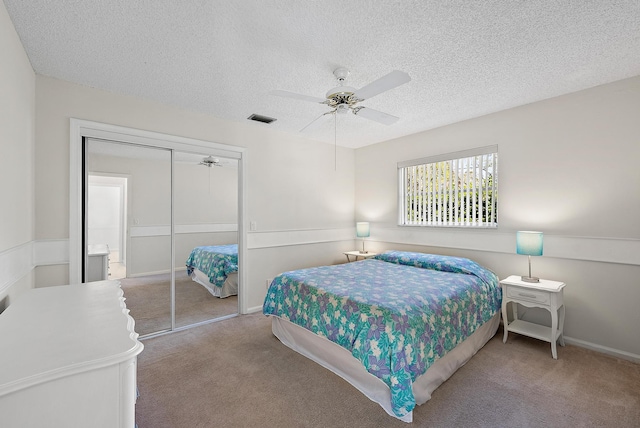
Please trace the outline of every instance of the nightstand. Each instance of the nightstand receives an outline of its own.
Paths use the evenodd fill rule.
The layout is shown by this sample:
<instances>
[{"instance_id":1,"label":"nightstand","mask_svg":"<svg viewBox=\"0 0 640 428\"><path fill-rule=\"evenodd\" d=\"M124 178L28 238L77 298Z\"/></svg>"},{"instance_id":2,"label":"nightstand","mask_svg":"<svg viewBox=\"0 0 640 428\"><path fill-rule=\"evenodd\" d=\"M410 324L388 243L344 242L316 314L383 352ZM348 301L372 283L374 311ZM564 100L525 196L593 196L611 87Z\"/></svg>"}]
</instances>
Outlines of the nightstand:
<instances>
[{"instance_id":1,"label":"nightstand","mask_svg":"<svg viewBox=\"0 0 640 428\"><path fill-rule=\"evenodd\" d=\"M366 259L373 257L377 255L378 254L373 252L361 253L362 252L355 250L357 251L350 251L342 253L347 257L348 262L352 261L350 257L352 256L354 257L354 261L357 261L359 257Z\"/></svg>"},{"instance_id":2,"label":"nightstand","mask_svg":"<svg viewBox=\"0 0 640 428\"><path fill-rule=\"evenodd\" d=\"M502 288L502 312L504 331L503 343L506 343L508 332L512 332L528 336L551 343L552 357L557 360L556 342L559 341L564 347L563 330L565 315L565 308L563 300L563 291L565 284L561 282L541 279L539 283L531 283L522 281L520 276L513 275L500 281ZM517 304L529 307L536 307L548 310L551 314L551 328L518 319ZM507 305L511 301L513 319L509 324L507 314Z\"/></svg>"}]
</instances>

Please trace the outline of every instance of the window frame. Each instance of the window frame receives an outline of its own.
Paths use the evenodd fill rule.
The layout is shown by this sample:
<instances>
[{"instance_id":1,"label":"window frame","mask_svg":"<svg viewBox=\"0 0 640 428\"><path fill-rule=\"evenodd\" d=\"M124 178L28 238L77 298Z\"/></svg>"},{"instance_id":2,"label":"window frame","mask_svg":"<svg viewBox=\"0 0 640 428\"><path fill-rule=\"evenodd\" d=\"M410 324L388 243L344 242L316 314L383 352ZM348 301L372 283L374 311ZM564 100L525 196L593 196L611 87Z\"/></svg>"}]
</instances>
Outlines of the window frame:
<instances>
[{"instance_id":1,"label":"window frame","mask_svg":"<svg viewBox=\"0 0 640 428\"><path fill-rule=\"evenodd\" d=\"M419 227L442 227L447 228L452 227L470 229L486 228L493 229L498 228L498 194L499 176L498 172L499 166L498 145L487 146L404 161L397 163L398 203L398 217L397 222L398 226ZM466 221L452 223L448 221L444 222L432 218L433 211L428 208L429 203L421 205L423 209L420 219L413 220L409 219L409 213L408 200L410 196L407 190L407 169L411 167L425 166L442 162L456 162L467 159L487 155L493 155L491 168L492 174L491 187L480 185L480 199L483 199L484 191L491 192L491 210L493 222L489 221L476 222L476 217ZM450 210L454 209L458 213L458 204L450 198L454 195L458 201L457 189L449 191L449 198L442 197L443 193L432 190L431 196L438 195L438 201L446 199ZM474 199L474 205L470 206L467 198L467 209L471 208L476 213L475 202L478 199ZM423 198L430 193L423 189ZM479 169L485 171L483 162ZM453 182L451 178L449 182L451 187ZM473 192L477 191L474 184ZM430 168L434 170L435 166Z\"/></svg>"}]
</instances>

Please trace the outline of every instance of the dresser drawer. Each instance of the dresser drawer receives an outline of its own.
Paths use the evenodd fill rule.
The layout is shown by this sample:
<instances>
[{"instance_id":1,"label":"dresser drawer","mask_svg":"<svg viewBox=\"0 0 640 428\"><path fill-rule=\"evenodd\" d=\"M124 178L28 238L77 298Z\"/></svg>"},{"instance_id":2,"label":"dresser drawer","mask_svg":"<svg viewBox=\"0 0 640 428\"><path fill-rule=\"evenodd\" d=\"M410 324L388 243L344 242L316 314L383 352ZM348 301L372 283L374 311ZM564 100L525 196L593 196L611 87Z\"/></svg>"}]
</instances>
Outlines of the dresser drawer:
<instances>
[{"instance_id":1,"label":"dresser drawer","mask_svg":"<svg viewBox=\"0 0 640 428\"><path fill-rule=\"evenodd\" d=\"M539 303L544 304L549 304L549 293L545 291L519 288L520 287L509 286L507 289L507 297L514 299Z\"/></svg>"}]
</instances>

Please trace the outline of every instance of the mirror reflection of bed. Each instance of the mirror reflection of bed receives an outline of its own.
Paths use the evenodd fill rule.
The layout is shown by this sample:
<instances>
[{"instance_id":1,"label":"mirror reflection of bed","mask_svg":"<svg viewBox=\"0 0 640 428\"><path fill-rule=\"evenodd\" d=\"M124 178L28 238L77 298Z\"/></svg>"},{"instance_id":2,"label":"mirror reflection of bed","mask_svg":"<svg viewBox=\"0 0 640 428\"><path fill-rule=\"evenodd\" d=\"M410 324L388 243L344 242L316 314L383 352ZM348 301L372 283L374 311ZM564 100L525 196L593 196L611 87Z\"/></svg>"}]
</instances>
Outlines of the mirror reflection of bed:
<instances>
[{"instance_id":1,"label":"mirror reflection of bed","mask_svg":"<svg viewBox=\"0 0 640 428\"><path fill-rule=\"evenodd\" d=\"M101 141L89 140L87 144L85 163L89 176L100 176L103 183L110 181L104 177L125 177L119 204L105 199L106 191L88 191L87 216L89 243L96 239L110 247L108 279L120 279L128 310L136 322L136 331L143 336L172 329L172 311L174 311L174 328L180 328L232 315L238 313L237 282L237 248L238 174L237 161L208 155L173 151L173 164L170 150ZM195 248L235 248L235 273L231 267L232 250L222 258L225 265L222 281L220 270L214 276L208 273L206 268L188 269L187 262ZM123 219L119 227L112 221L110 236L105 232L106 212L113 212L107 217ZM172 297L171 280L171 266L175 273L175 292ZM171 222L173 222L174 259L172 259ZM108 242L109 236L119 237Z\"/></svg>"},{"instance_id":2,"label":"mirror reflection of bed","mask_svg":"<svg viewBox=\"0 0 640 428\"><path fill-rule=\"evenodd\" d=\"M238 249L237 244L228 244L230 245L206 246L201 246L194 248L186 262L187 269L187 273L193 281L201 285L214 296L222 299L238 295Z\"/></svg>"}]
</instances>

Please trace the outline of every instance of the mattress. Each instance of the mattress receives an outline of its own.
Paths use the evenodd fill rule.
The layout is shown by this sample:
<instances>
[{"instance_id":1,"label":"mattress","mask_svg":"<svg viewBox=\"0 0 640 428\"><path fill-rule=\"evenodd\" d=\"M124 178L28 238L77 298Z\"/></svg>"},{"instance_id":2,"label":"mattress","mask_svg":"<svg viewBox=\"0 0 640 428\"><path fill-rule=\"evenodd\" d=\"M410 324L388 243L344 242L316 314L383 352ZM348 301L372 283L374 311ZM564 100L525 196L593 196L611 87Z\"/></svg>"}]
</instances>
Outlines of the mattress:
<instances>
[{"instance_id":1,"label":"mattress","mask_svg":"<svg viewBox=\"0 0 640 428\"><path fill-rule=\"evenodd\" d=\"M214 297L224 298L238 294L238 276L237 272L230 273L226 278L222 285L223 286L216 286L209 281L208 275L196 268L194 268L190 275L192 280L206 288Z\"/></svg>"}]
</instances>

